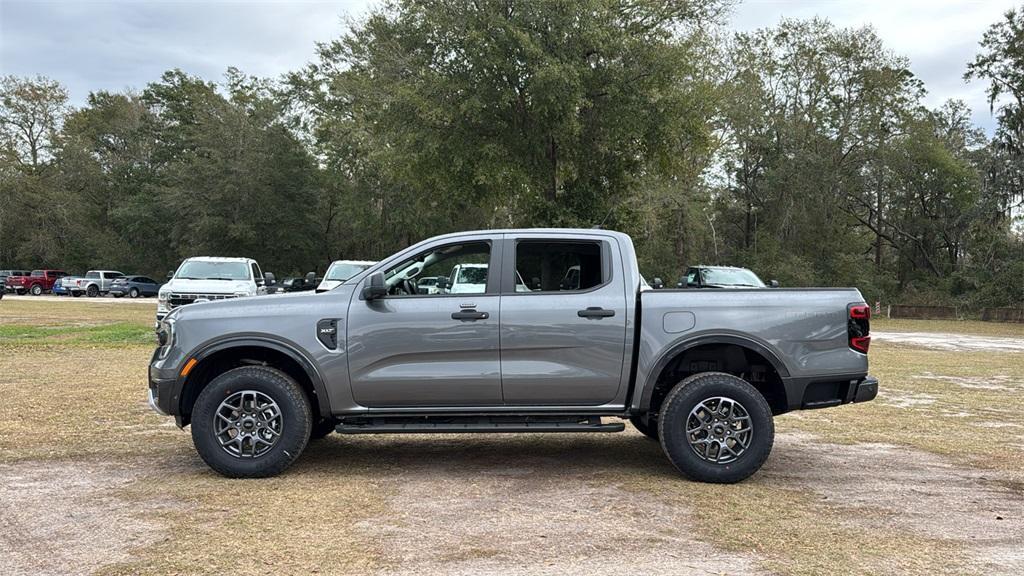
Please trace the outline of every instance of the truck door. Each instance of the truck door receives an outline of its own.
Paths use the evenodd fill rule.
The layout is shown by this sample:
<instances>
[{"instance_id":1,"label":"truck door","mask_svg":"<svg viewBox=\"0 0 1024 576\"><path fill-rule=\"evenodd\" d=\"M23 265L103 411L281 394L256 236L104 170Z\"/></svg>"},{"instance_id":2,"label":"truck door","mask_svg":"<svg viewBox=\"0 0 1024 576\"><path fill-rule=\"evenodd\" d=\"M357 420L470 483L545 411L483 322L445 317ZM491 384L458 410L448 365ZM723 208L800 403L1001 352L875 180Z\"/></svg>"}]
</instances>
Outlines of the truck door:
<instances>
[{"instance_id":1,"label":"truck door","mask_svg":"<svg viewBox=\"0 0 1024 576\"><path fill-rule=\"evenodd\" d=\"M506 405L600 405L614 400L621 383L626 337L626 299L619 254L608 237L575 235L562 237L526 233L505 235L501 317L501 365L503 398Z\"/></svg>"},{"instance_id":2,"label":"truck door","mask_svg":"<svg viewBox=\"0 0 1024 576\"><path fill-rule=\"evenodd\" d=\"M389 292L387 296L370 301L362 300L361 293L365 280L357 286L349 308L347 339L350 377L354 399L366 407L501 406L501 389L498 330L500 300L497 274L488 273L499 269L500 251L493 248L501 243L486 236L460 238L456 241L440 241L416 253L385 264L384 273ZM453 267L472 264L482 272L484 283L474 285L455 295L446 287L436 289L418 288L418 279L431 278L435 286L447 286Z\"/></svg>"}]
</instances>

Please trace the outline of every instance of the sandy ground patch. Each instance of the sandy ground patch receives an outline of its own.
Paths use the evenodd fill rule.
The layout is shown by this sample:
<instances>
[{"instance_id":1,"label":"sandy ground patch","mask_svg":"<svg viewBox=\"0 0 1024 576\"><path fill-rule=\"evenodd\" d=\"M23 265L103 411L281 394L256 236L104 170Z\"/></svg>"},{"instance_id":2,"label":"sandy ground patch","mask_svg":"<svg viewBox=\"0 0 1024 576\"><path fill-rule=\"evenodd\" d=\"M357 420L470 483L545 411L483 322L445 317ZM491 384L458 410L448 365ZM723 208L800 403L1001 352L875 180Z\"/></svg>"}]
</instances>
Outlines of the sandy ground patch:
<instances>
[{"instance_id":1,"label":"sandy ground patch","mask_svg":"<svg viewBox=\"0 0 1024 576\"><path fill-rule=\"evenodd\" d=\"M164 527L153 520L149 513L172 504L151 501L142 509L137 502L119 498L117 491L138 479L131 466L114 463L90 463L61 460L57 461L30 461L0 465L0 574L7 576L88 574L105 565L129 559L133 548L146 545L164 537Z\"/></svg>"},{"instance_id":2,"label":"sandy ground patch","mask_svg":"<svg viewBox=\"0 0 1024 576\"><path fill-rule=\"evenodd\" d=\"M811 490L843 507L862 509L867 513L849 515L849 521L873 528L898 528L963 546L976 562L978 574L1018 575L1024 573L1024 485L1006 479L996 472L966 468L940 456L902 446L878 444L837 445L824 442L808 434L788 433L779 435L775 450L761 474L771 481ZM883 514L871 514L870 510L882 510Z\"/></svg>"},{"instance_id":3,"label":"sandy ground patch","mask_svg":"<svg viewBox=\"0 0 1024 576\"><path fill-rule=\"evenodd\" d=\"M871 335L873 340L915 346L940 350L959 351L1024 352L1024 338L1016 338L948 333L908 332L882 332L872 330Z\"/></svg>"},{"instance_id":4,"label":"sandy ground patch","mask_svg":"<svg viewBox=\"0 0 1024 576\"><path fill-rule=\"evenodd\" d=\"M491 444L470 438L456 441L468 449L451 454L447 465L439 465L433 457L414 459L408 451L413 446L399 439L389 451L405 463L391 480L394 490L386 514L362 521L357 525L377 541L386 568L380 574L511 575L538 575L579 573L698 574L762 575L755 554L724 551L700 539L689 509L642 492L632 491L616 482L596 478L585 463L598 458L599 448L587 442L580 455L567 443L564 453L552 452L548 442L531 456L527 437L512 440L510 454L481 452L471 444ZM655 452L645 439L630 437L643 452ZM435 453L438 448L424 445L420 453ZM623 444L617 442L610 454L619 454ZM437 440L452 449L451 441Z\"/></svg>"}]
</instances>

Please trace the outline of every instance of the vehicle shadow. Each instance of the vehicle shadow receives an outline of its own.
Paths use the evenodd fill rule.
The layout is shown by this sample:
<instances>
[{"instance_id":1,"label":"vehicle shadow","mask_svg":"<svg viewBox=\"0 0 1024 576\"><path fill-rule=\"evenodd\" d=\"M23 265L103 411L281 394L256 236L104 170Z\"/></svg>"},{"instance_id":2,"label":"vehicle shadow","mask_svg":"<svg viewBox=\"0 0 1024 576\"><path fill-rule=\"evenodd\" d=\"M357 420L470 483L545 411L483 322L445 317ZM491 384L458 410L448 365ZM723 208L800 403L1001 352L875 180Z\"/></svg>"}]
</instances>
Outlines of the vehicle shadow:
<instances>
[{"instance_id":1,"label":"vehicle shadow","mask_svg":"<svg viewBox=\"0 0 1024 576\"><path fill-rule=\"evenodd\" d=\"M610 469L627 469L643 473L679 477L666 459L658 443L638 434L568 434L513 434L501 435L469 434L419 435L336 435L311 443L293 469L295 473L314 473L371 474L379 476L384 471L393 472L414 471L419 474L437 474L455 478L482 474L515 475L543 472L552 472L562 475L584 475Z\"/></svg>"}]
</instances>

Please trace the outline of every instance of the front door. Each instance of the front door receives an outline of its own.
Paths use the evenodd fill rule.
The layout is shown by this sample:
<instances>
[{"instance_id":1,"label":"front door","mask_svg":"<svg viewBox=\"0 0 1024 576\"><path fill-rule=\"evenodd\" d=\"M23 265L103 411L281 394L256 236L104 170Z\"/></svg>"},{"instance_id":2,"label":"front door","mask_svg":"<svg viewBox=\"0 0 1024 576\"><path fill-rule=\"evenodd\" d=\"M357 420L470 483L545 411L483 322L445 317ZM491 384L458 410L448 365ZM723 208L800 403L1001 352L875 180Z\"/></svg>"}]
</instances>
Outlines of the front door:
<instances>
[{"instance_id":1,"label":"front door","mask_svg":"<svg viewBox=\"0 0 1024 576\"><path fill-rule=\"evenodd\" d=\"M347 322L347 337L350 375L355 401L366 407L494 406L502 404L499 347L499 303L497 274L488 274L488 270L496 270L500 255L487 238L440 243L387 266L384 272L389 295L372 301L363 300L360 295L361 284L351 302ZM450 293L448 285L452 270L467 263L481 270L487 279L470 293ZM421 288L418 281L429 278Z\"/></svg>"},{"instance_id":2,"label":"front door","mask_svg":"<svg viewBox=\"0 0 1024 576\"><path fill-rule=\"evenodd\" d=\"M504 282L501 306L501 364L503 397L506 405L599 405L613 401L623 379L623 364L626 336L626 302L622 279L613 280L613 270L622 270L618 254L607 239L585 240L531 235L505 236L504 277L516 280Z\"/></svg>"}]
</instances>

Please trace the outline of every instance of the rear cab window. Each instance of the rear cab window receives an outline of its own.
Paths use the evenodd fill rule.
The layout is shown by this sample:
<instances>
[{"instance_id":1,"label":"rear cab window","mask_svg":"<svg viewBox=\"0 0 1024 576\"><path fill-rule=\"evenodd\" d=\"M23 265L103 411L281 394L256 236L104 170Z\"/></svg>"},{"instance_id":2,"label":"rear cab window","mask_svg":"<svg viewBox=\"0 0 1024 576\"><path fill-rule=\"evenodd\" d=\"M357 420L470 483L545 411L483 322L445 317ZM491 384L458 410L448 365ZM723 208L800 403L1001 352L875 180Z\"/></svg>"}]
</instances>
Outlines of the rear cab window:
<instances>
[{"instance_id":1,"label":"rear cab window","mask_svg":"<svg viewBox=\"0 0 1024 576\"><path fill-rule=\"evenodd\" d=\"M516 278L514 291L518 293L533 292L586 292L604 284L608 276L602 252L604 245L601 241L571 241L522 239L515 243L515 262Z\"/></svg>"}]
</instances>

